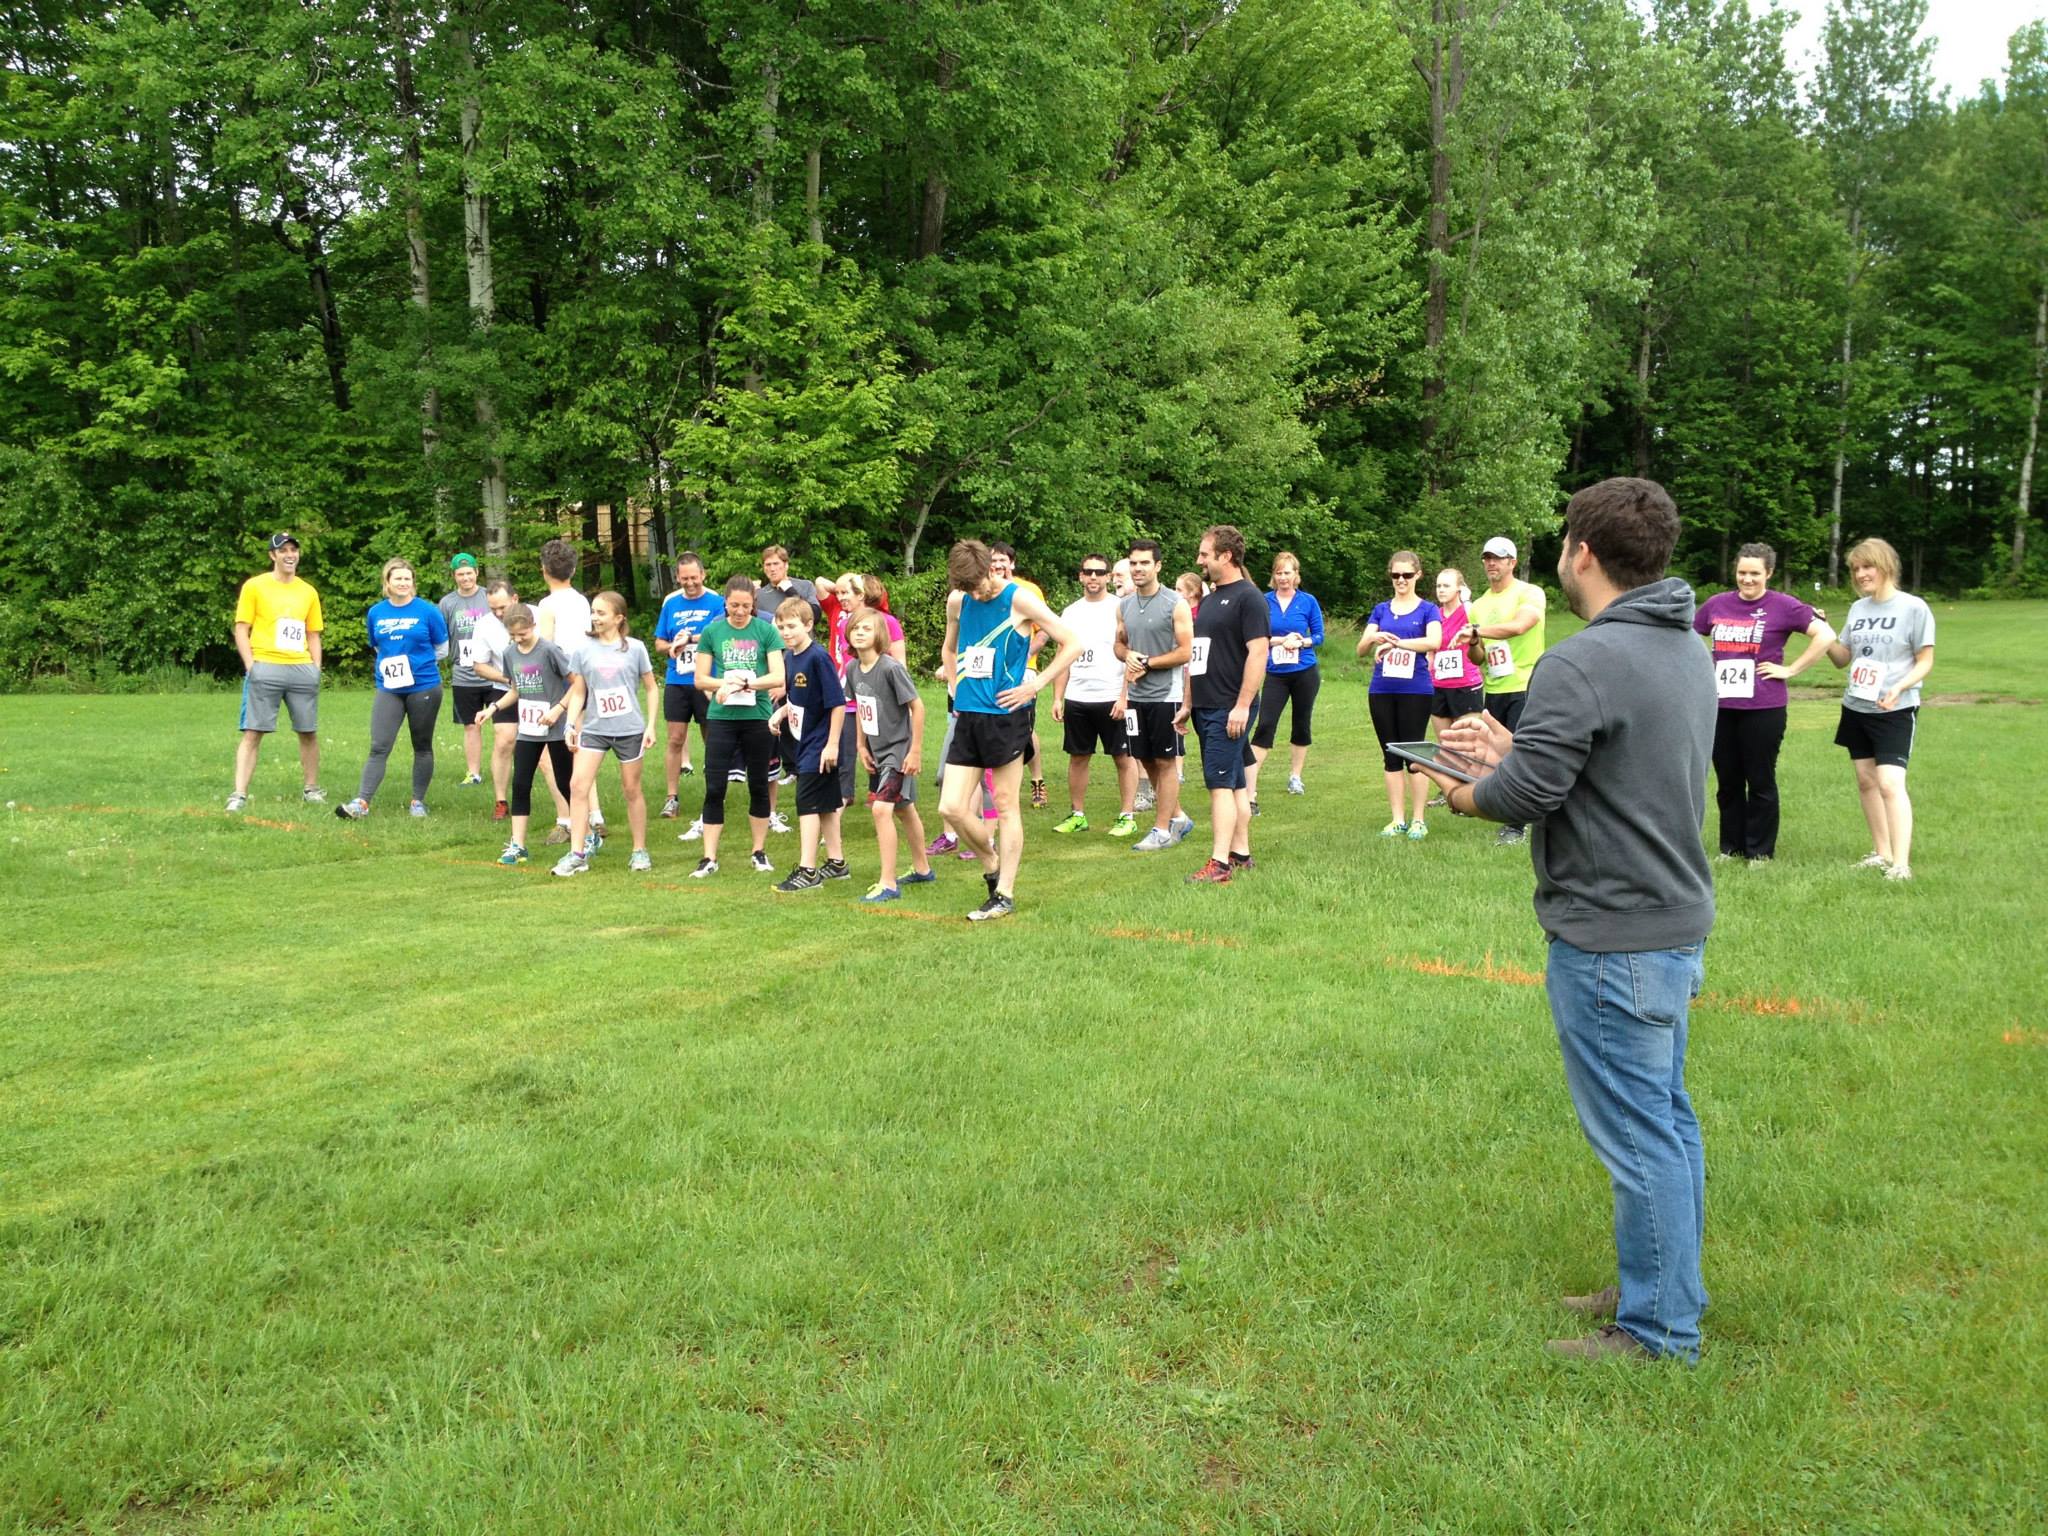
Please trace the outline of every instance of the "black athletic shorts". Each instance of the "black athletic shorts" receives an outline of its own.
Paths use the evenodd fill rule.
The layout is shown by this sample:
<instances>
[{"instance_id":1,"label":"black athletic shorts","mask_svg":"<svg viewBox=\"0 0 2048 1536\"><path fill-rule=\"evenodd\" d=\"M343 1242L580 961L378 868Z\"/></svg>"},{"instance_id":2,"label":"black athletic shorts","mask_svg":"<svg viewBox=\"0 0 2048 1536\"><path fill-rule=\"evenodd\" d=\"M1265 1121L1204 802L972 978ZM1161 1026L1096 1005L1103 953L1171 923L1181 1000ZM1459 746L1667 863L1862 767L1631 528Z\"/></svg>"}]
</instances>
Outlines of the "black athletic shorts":
<instances>
[{"instance_id":1,"label":"black athletic shorts","mask_svg":"<svg viewBox=\"0 0 2048 1536\"><path fill-rule=\"evenodd\" d=\"M1132 749L1125 718L1112 719L1113 701L1087 702L1068 699L1063 706L1064 751L1069 757L1086 757L1094 755L1098 741L1103 751L1113 757L1129 756Z\"/></svg>"},{"instance_id":2,"label":"black athletic shorts","mask_svg":"<svg viewBox=\"0 0 2048 1536\"><path fill-rule=\"evenodd\" d=\"M478 687L458 686L453 688L455 722L464 727L477 722L479 713L503 695L506 689L501 685L485 685ZM516 724L516 710L509 710L497 717L499 723Z\"/></svg>"},{"instance_id":3,"label":"black athletic shorts","mask_svg":"<svg viewBox=\"0 0 2048 1536\"><path fill-rule=\"evenodd\" d=\"M1481 711L1485 708L1484 684L1476 684L1466 688L1436 690L1431 702L1431 714L1438 719L1452 720Z\"/></svg>"},{"instance_id":4,"label":"black athletic shorts","mask_svg":"<svg viewBox=\"0 0 2048 1536\"><path fill-rule=\"evenodd\" d=\"M840 810L843 805L840 774L836 768L831 772L800 772L797 777L796 794L796 806L799 815L829 815Z\"/></svg>"},{"instance_id":5,"label":"black athletic shorts","mask_svg":"<svg viewBox=\"0 0 2048 1536\"><path fill-rule=\"evenodd\" d=\"M1916 733L1917 707L1883 712L1852 711L1844 705L1842 710L1834 743L1847 749L1852 760L1874 760L1877 764L1906 768L1909 764Z\"/></svg>"},{"instance_id":6,"label":"black athletic shorts","mask_svg":"<svg viewBox=\"0 0 2048 1536\"><path fill-rule=\"evenodd\" d=\"M988 714L962 710L957 713L953 738L947 764L994 770L1016 761L1028 754L1031 723L1028 710L1021 709L1003 714Z\"/></svg>"},{"instance_id":7,"label":"black athletic shorts","mask_svg":"<svg viewBox=\"0 0 2048 1536\"><path fill-rule=\"evenodd\" d=\"M1141 701L1127 706L1125 726L1131 751L1143 762L1162 762L1174 760L1183 755L1185 739L1172 723L1181 706L1169 701Z\"/></svg>"},{"instance_id":8,"label":"black athletic shorts","mask_svg":"<svg viewBox=\"0 0 2048 1536\"><path fill-rule=\"evenodd\" d=\"M663 718L669 724L688 724L693 722L702 727L709 719L708 710L712 698L693 684L667 683L664 691Z\"/></svg>"}]
</instances>

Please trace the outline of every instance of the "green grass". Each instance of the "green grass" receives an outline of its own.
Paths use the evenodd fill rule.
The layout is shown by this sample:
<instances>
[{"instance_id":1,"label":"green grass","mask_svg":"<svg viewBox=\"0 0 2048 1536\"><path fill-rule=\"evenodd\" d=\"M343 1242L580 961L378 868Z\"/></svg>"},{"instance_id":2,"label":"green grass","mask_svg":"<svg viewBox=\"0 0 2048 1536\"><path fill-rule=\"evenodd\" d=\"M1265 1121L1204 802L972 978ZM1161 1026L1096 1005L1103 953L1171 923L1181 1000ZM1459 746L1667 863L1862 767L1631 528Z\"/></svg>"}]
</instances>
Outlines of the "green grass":
<instances>
[{"instance_id":1,"label":"green grass","mask_svg":"<svg viewBox=\"0 0 2048 1536\"><path fill-rule=\"evenodd\" d=\"M1059 839L1033 816L1018 918L984 932L957 920L980 893L965 863L886 913L852 904L873 866L870 834L854 831L852 885L791 899L733 867L707 888L682 879L690 854L657 822L654 877L629 881L617 845L579 882L492 866L498 844L447 727L432 821L395 816L396 787L360 828L300 808L289 750L266 751L249 819L224 816L233 697L0 698L0 861L11 933L0 1003L0 1529L112 1531L2036 1531L2048 1496L2048 1341L2040 1295L2048 1244L2048 1031L2040 969L2045 605L1944 606L1935 691L2025 700L1928 709L1915 762L1917 880L1897 889L1847 867L1867 846L1828 702L1797 702L1783 762L1787 821L1776 865L1720 872L1721 909L1693 1031L1692 1083L1708 1136L1710 1313L1699 1369L1570 1369L1541 1352L1569 1323L1549 1298L1610 1277L1606 1181L1574 1125L1542 996L1526 856L1495 852L1479 823L1439 819L1428 843L1389 845L1359 673L1333 658L1305 800L1268 793L1256 876L1221 890L1184 887L1198 844L1149 860L1108 843L1109 775L1098 768L1093 834ZM325 783L338 799L361 762L368 696L328 697Z\"/></svg>"}]
</instances>

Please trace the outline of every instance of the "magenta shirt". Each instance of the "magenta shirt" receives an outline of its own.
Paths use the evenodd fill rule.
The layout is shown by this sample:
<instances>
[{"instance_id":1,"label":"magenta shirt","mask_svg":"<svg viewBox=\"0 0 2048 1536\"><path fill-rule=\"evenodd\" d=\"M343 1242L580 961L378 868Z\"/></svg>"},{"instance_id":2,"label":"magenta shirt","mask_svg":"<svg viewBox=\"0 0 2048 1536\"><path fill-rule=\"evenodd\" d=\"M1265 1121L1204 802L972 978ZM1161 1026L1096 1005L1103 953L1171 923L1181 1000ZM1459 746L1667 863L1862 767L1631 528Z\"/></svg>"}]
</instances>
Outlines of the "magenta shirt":
<instances>
[{"instance_id":1,"label":"magenta shirt","mask_svg":"<svg viewBox=\"0 0 2048 1536\"><path fill-rule=\"evenodd\" d=\"M1460 657L1460 669L1455 675L1447 676L1436 673L1434 666L1436 658L1447 653L1442 649L1430 658L1434 685L1439 690L1459 690L1483 685L1483 675L1462 646L1454 652ZM1441 628L1442 643L1448 649L1453 636L1466 627L1468 620L1466 606L1461 602L1444 612Z\"/></svg>"},{"instance_id":2,"label":"magenta shirt","mask_svg":"<svg viewBox=\"0 0 2048 1536\"><path fill-rule=\"evenodd\" d=\"M848 615L843 611L837 615L830 632L828 651L840 674L847 699L845 708L848 713L855 713L857 706L849 680L849 668L855 664L855 658L846 636ZM887 635L887 643L893 643L903 640L903 631L898 619L883 609L880 613Z\"/></svg>"},{"instance_id":3,"label":"magenta shirt","mask_svg":"<svg viewBox=\"0 0 2048 1536\"><path fill-rule=\"evenodd\" d=\"M1813 608L1784 592L1767 589L1755 603L1746 602L1734 590L1718 594L1698 607L1693 621L1696 632L1709 637L1714 661L1747 657L1757 666L1767 662L1782 664L1788 636L1806 631L1816 618ZM1754 710L1786 707L1789 699L1786 684L1756 673L1752 698L1720 698L1720 708Z\"/></svg>"}]
</instances>

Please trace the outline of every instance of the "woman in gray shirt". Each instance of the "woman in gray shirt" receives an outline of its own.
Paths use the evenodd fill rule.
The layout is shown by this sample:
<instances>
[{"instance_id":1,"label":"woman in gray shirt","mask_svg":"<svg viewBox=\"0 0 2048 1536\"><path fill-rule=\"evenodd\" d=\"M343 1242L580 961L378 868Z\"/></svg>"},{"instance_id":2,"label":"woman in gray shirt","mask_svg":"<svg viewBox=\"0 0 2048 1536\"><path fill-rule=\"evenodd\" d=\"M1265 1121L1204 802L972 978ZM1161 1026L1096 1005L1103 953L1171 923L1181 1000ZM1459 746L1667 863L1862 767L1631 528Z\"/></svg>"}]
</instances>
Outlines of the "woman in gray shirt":
<instances>
[{"instance_id":1,"label":"woman in gray shirt","mask_svg":"<svg viewBox=\"0 0 2048 1536\"><path fill-rule=\"evenodd\" d=\"M1827 649L1831 662L1850 669L1835 741L1849 752L1873 849L1858 866L1881 869L1889 880L1911 879L1912 809L1905 781L1915 736L1921 684L1934 664L1935 620L1926 602L1897 588L1901 566L1897 552L1886 540L1871 538L1854 545L1846 555L1857 594L1837 640Z\"/></svg>"}]
</instances>

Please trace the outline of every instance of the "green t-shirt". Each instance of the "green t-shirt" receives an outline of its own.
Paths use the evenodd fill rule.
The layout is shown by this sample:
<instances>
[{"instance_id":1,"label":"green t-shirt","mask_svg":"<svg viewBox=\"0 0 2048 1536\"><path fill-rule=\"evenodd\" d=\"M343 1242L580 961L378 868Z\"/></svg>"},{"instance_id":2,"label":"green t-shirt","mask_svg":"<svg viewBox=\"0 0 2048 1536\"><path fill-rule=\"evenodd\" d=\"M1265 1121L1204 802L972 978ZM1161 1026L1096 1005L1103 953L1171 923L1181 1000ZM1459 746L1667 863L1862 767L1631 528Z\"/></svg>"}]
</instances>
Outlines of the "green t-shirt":
<instances>
[{"instance_id":1,"label":"green t-shirt","mask_svg":"<svg viewBox=\"0 0 2048 1536\"><path fill-rule=\"evenodd\" d=\"M1531 671L1545 649L1545 623L1546 599L1541 587L1515 579L1503 593L1495 594L1490 588L1476 595L1468 606L1472 624L1479 627L1504 624L1532 606L1538 615L1538 622L1524 633L1501 640L1485 640L1486 655L1482 663L1485 691L1489 696L1526 691Z\"/></svg>"},{"instance_id":2,"label":"green t-shirt","mask_svg":"<svg viewBox=\"0 0 2048 1536\"><path fill-rule=\"evenodd\" d=\"M769 653L783 650L782 640L773 625L756 616L743 628L735 628L722 616L704 628L698 639L698 677L704 676L704 661L709 658L711 678L746 672L764 680L764 686L756 690L752 704L721 704L714 694L708 708L709 719L768 721L775 707L765 687Z\"/></svg>"}]
</instances>

